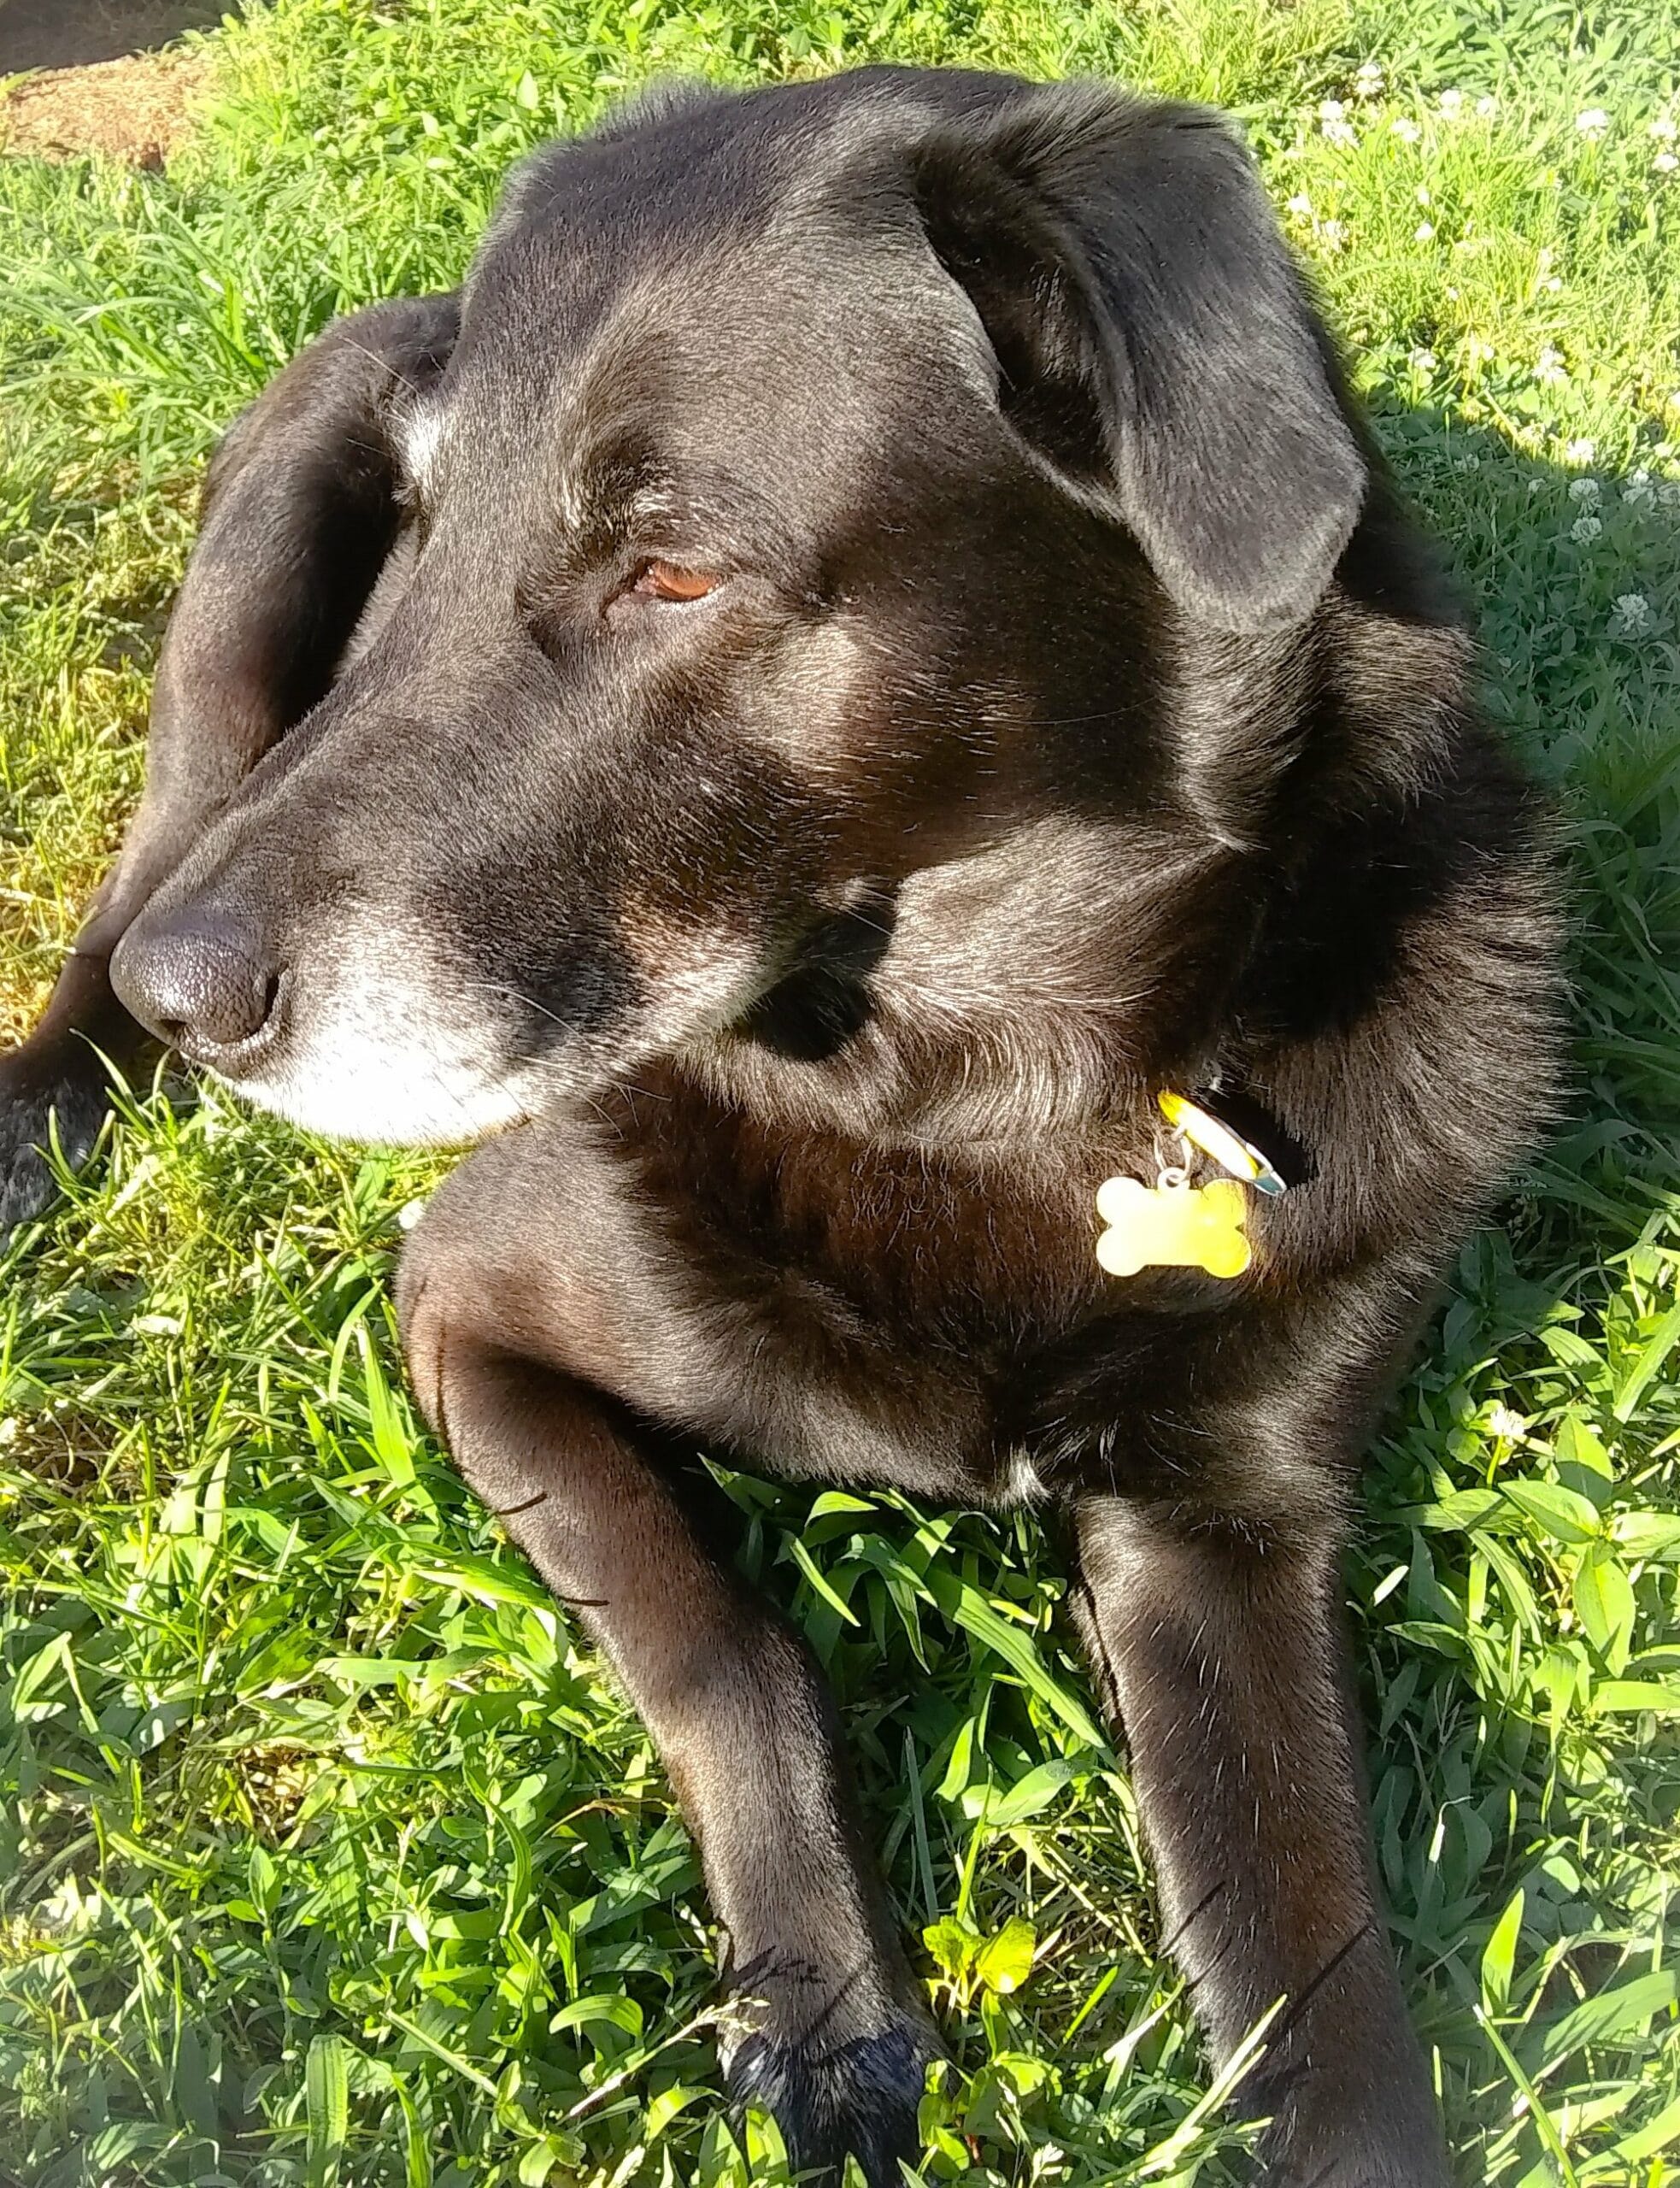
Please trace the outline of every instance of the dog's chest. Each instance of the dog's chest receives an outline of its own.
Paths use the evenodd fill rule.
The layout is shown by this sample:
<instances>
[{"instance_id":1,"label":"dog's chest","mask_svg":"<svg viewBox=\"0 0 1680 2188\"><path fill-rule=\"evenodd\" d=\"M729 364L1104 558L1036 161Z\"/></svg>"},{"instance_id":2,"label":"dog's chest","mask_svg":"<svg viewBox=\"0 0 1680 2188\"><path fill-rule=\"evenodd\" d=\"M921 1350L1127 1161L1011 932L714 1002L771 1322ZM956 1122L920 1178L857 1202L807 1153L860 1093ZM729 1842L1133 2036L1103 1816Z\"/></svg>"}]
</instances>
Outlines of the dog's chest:
<instances>
[{"instance_id":1,"label":"dog's chest","mask_svg":"<svg viewBox=\"0 0 1680 2188\"><path fill-rule=\"evenodd\" d=\"M1100 1267L1097 1188L1115 1172L1152 1179L1160 1163L1160 1137L1147 1113L1078 1144L981 1149L875 1145L821 1132L777 1126L672 1080L658 1103L634 1103L624 1139L680 1246L685 1226L711 1241L724 1238L766 1270L822 1290L905 1341L964 1345L999 1359L1015 1358L1134 1304L1147 1310L1156 1287L1148 1273L1127 1288Z\"/></svg>"}]
</instances>

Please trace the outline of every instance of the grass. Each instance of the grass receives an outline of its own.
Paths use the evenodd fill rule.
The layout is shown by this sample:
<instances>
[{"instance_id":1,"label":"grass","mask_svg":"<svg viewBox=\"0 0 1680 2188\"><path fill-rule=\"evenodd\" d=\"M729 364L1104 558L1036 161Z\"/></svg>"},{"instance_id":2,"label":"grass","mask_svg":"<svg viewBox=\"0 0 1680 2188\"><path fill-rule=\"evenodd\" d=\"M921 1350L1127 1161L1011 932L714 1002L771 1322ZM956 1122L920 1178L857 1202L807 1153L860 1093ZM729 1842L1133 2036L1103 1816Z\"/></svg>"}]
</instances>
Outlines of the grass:
<instances>
[{"instance_id":1,"label":"grass","mask_svg":"<svg viewBox=\"0 0 1680 2188\"><path fill-rule=\"evenodd\" d=\"M136 788L148 668L189 535L192 478L216 429L332 312L382 293L453 280L513 156L658 68L745 80L884 56L1098 70L1237 109L1359 365L1383 438L1478 603L1491 703L1564 800L1577 878L1574 1115L1457 1266L1441 1315L1381 1437L1348 1585L1370 1720L1379 1858L1464 2182L1520 2188L1680 2181L1680 1956L1664 1928L1680 1856L1680 176L1672 169L1680 38L1668 0L286 0L219 33L217 104L165 174L0 162L0 1035L28 1021ZM179 1085L138 1092L68 1203L1 1262L0 2179L70 2184L772 2183L774 2132L755 2122L743 2159L719 2124L708 1911L663 1780L635 1719L417 1427L399 1385L386 1280L425 1162L331 1150ZM1061 1561L1036 1527L736 1481L759 1567L831 1667L898 1904L934 1985L957 2063L928 2114L930 2178L979 2182L1222 2182L1244 2137L1208 2104L1186 2000L1161 1961L1125 1771L1099 1730L1059 1611Z\"/></svg>"}]
</instances>

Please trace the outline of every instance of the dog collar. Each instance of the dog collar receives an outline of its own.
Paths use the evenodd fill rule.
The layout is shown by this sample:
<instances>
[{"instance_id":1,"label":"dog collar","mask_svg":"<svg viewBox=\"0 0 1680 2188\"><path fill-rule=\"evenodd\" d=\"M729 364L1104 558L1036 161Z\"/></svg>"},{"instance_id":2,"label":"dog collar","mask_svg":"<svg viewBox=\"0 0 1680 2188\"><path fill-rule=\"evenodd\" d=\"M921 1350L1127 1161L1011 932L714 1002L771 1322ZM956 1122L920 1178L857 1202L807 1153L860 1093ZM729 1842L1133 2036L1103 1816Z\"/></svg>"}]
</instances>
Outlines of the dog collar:
<instances>
[{"instance_id":1,"label":"dog collar","mask_svg":"<svg viewBox=\"0 0 1680 2188\"><path fill-rule=\"evenodd\" d=\"M1246 1233L1248 1187L1271 1197L1286 1191L1286 1182L1263 1151L1198 1103L1172 1089L1157 1093L1157 1107L1183 1148L1185 1161L1160 1166L1154 1187L1131 1177L1111 1177L1098 1189L1097 1210L1106 1226L1096 1243L1099 1264L1112 1274L1128 1276L1152 1266L1190 1267L1225 1279L1242 1275L1252 1261L1252 1244ZM1195 1148L1225 1174L1202 1187L1190 1184L1188 1156Z\"/></svg>"},{"instance_id":2,"label":"dog collar","mask_svg":"<svg viewBox=\"0 0 1680 2188\"><path fill-rule=\"evenodd\" d=\"M1288 1190L1285 1180L1263 1151L1206 1109L1187 1097L1168 1089L1157 1093L1157 1105L1166 1121L1180 1137L1201 1150L1229 1177L1250 1185L1267 1197L1278 1197Z\"/></svg>"}]
</instances>

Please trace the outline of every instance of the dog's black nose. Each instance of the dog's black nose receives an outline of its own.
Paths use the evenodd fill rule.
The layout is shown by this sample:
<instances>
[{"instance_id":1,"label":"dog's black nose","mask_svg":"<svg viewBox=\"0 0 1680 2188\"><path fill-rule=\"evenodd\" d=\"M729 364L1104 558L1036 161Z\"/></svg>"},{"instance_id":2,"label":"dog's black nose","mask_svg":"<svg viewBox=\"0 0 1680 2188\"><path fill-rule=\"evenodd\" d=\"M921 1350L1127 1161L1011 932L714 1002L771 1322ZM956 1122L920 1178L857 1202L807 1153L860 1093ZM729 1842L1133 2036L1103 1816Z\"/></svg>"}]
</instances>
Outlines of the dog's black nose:
<instances>
[{"instance_id":1,"label":"dog's black nose","mask_svg":"<svg viewBox=\"0 0 1680 2188\"><path fill-rule=\"evenodd\" d=\"M143 916L121 940L112 959L111 979L118 997L132 1015L160 1038L194 1057L216 1063L221 1051L250 1042L271 1020L280 982L252 936L222 915L199 913L156 925Z\"/></svg>"}]
</instances>

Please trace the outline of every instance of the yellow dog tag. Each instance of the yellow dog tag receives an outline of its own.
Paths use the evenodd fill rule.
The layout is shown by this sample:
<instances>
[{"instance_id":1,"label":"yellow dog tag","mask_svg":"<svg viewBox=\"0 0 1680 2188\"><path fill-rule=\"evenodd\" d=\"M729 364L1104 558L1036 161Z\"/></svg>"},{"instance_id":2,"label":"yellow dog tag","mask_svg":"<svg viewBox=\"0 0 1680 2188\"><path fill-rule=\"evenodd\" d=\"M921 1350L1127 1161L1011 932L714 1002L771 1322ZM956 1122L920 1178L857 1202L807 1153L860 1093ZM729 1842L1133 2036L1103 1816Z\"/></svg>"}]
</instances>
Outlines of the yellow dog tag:
<instances>
[{"instance_id":1,"label":"yellow dog tag","mask_svg":"<svg viewBox=\"0 0 1680 2188\"><path fill-rule=\"evenodd\" d=\"M1249 1267L1252 1247L1243 1231L1248 1209L1244 1185L1231 1179L1215 1179L1201 1188L1172 1181L1150 1188L1132 1177L1107 1179L1097 1194L1097 1211L1108 1227L1098 1238L1096 1253L1101 1267L1116 1276L1130 1276L1149 1266L1197 1267L1219 1278L1233 1278Z\"/></svg>"}]
</instances>

